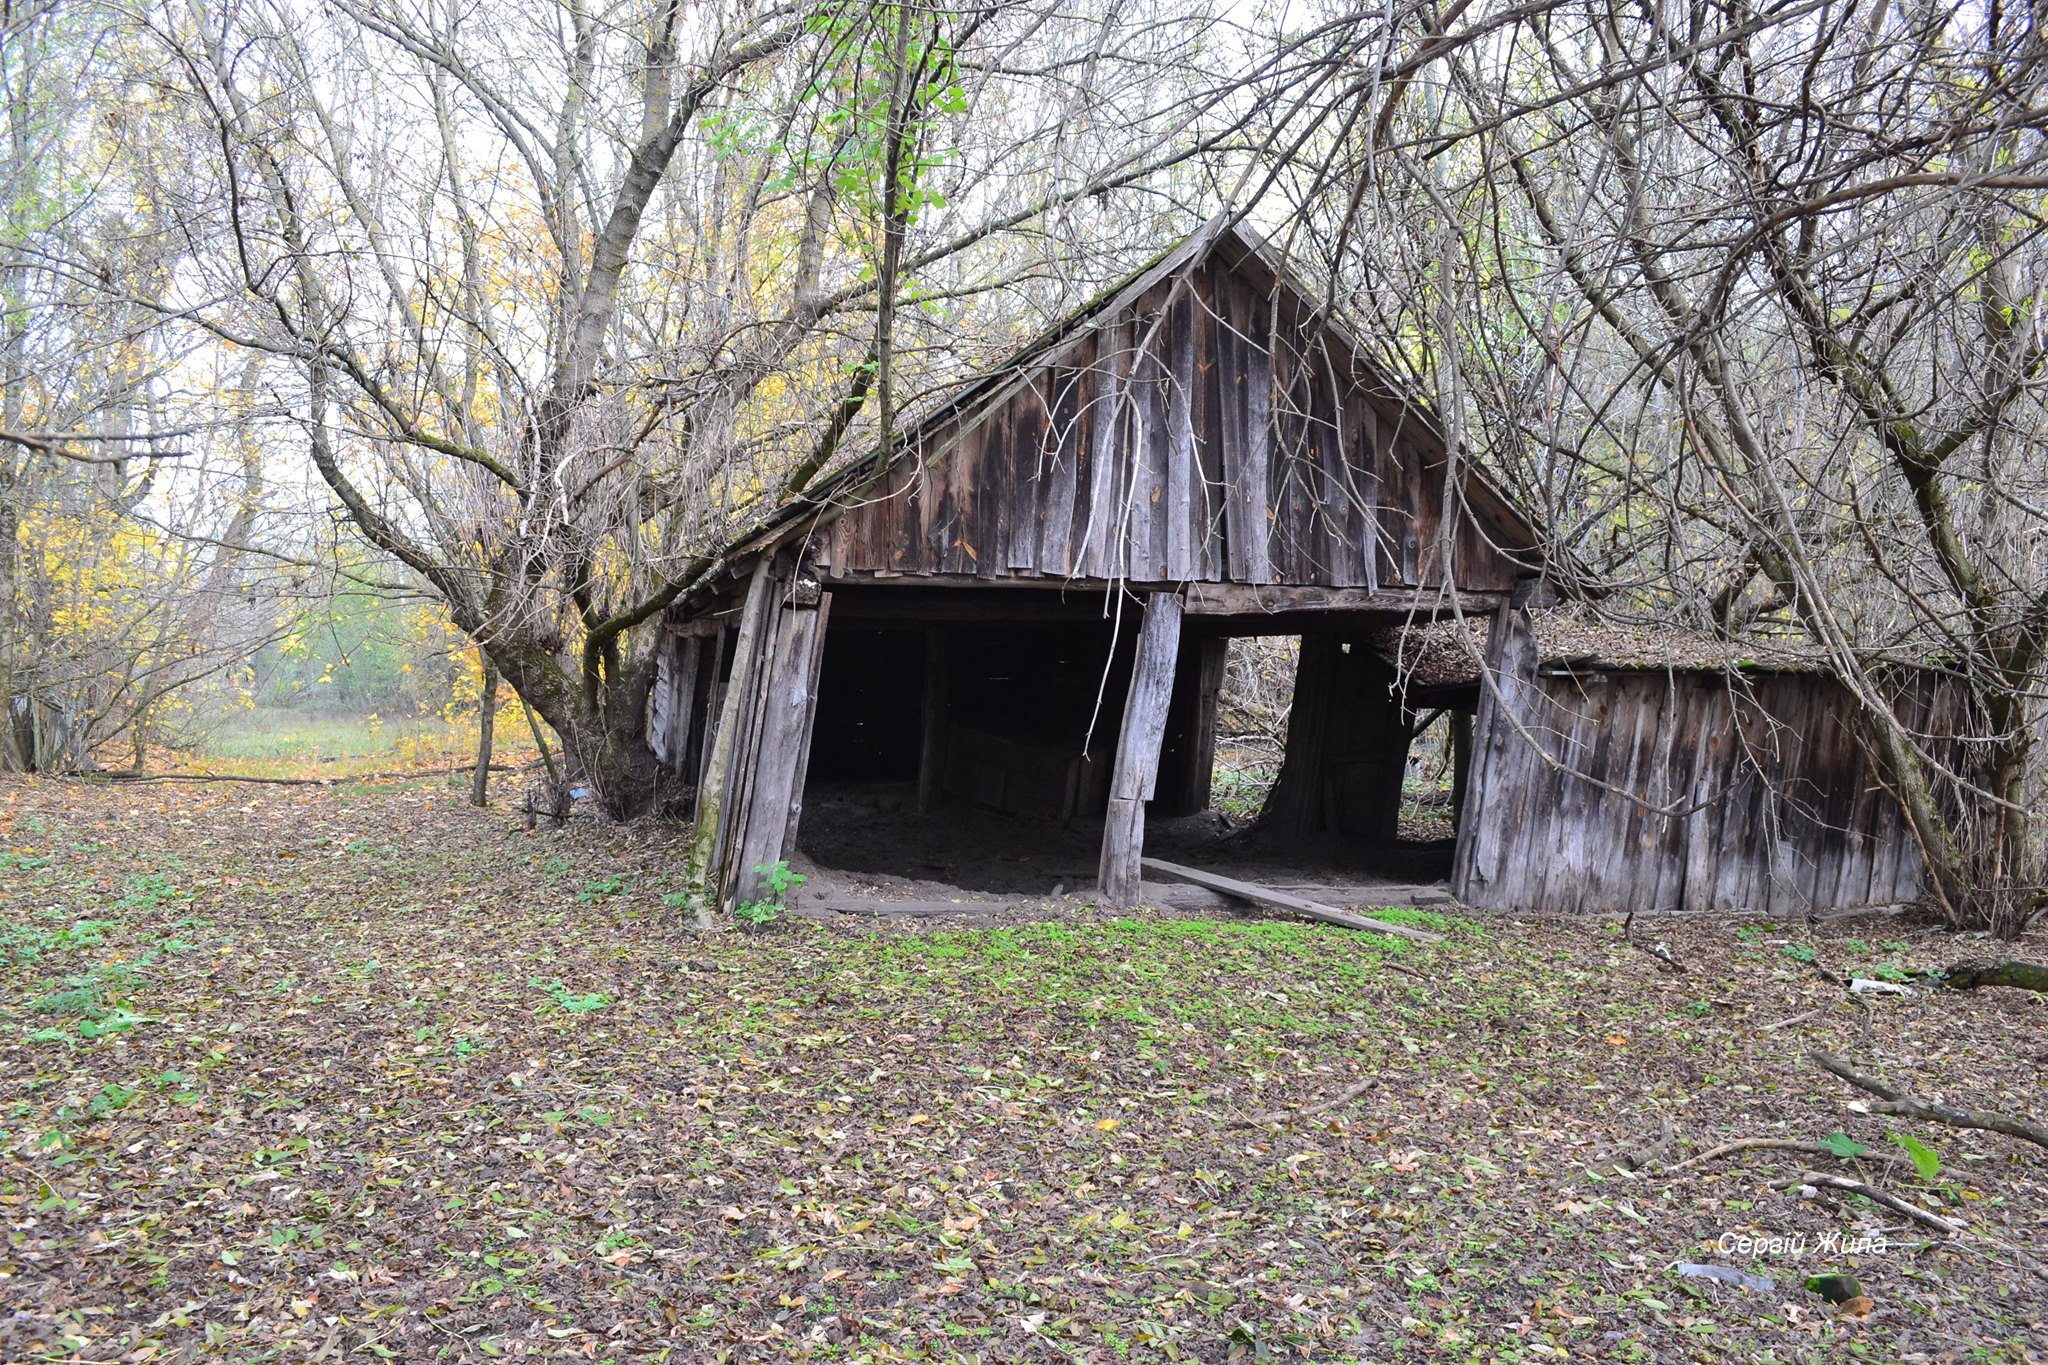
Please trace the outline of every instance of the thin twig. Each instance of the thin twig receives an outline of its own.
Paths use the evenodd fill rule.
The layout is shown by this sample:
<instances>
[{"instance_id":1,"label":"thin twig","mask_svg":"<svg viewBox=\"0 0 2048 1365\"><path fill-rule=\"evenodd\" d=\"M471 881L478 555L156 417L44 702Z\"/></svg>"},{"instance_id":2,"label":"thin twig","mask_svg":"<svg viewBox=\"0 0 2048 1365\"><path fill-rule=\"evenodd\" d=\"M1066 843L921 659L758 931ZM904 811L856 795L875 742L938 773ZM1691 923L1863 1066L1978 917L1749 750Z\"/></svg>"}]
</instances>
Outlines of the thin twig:
<instances>
[{"instance_id":1,"label":"thin twig","mask_svg":"<svg viewBox=\"0 0 2048 1365\"><path fill-rule=\"evenodd\" d=\"M1764 1138L1746 1138L1726 1142L1665 1168L1662 1174L1672 1174L1736 1153L1755 1150L1792 1151L1807 1155L1836 1157L1840 1155L1824 1145L1791 1140ZM1868 1150L1854 1158L1893 1162L1899 1159L1887 1152Z\"/></svg>"},{"instance_id":2,"label":"thin twig","mask_svg":"<svg viewBox=\"0 0 2048 1365\"><path fill-rule=\"evenodd\" d=\"M1822 1172L1808 1171L1784 1187L1807 1185L1858 1194L1948 1236L1955 1236L1967 1230L1967 1224L1936 1215L1902 1198L1859 1181Z\"/></svg>"},{"instance_id":3,"label":"thin twig","mask_svg":"<svg viewBox=\"0 0 2048 1365\"><path fill-rule=\"evenodd\" d=\"M1645 945L1633 937L1632 927L1635 911L1631 909L1625 917L1623 925L1624 937L1629 944L1658 962L1660 966L1676 974L1686 974L1686 969L1661 941L1653 945Z\"/></svg>"}]
</instances>

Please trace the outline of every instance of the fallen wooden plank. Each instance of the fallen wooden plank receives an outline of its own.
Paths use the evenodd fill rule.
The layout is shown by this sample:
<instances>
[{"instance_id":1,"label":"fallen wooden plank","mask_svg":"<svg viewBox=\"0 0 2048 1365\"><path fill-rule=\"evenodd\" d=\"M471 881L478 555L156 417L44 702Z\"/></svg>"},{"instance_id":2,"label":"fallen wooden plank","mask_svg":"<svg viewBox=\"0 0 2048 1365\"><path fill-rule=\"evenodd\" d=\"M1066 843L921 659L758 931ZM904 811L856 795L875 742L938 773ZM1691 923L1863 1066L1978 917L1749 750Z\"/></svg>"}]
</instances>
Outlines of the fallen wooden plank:
<instances>
[{"instance_id":1,"label":"fallen wooden plank","mask_svg":"<svg viewBox=\"0 0 2048 1365\"><path fill-rule=\"evenodd\" d=\"M1455 910L1457 902L1439 887L1416 885L1367 885L1335 886L1319 884L1278 886L1271 889L1299 894L1309 899L1341 909L1346 906L1432 910ZM1246 910L1247 902L1242 898L1191 883L1162 881L1157 874L1147 874L1140 891L1141 904L1198 913Z\"/></svg>"},{"instance_id":2,"label":"fallen wooden plank","mask_svg":"<svg viewBox=\"0 0 2048 1365\"><path fill-rule=\"evenodd\" d=\"M1383 882L1338 884L1273 882L1265 884L1276 890L1298 894L1329 904L1348 906L1396 907L1411 909L1456 908L1457 902L1443 883L1405 883Z\"/></svg>"},{"instance_id":3,"label":"fallen wooden plank","mask_svg":"<svg viewBox=\"0 0 2048 1365\"><path fill-rule=\"evenodd\" d=\"M1282 891L1145 856L1140 863L1144 869L1191 882L1239 899L1298 914L1312 919L1345 927L1395 935L1425 942L1442 942L1442 935L1350 913Z\"/></svg>"}]
</instances>

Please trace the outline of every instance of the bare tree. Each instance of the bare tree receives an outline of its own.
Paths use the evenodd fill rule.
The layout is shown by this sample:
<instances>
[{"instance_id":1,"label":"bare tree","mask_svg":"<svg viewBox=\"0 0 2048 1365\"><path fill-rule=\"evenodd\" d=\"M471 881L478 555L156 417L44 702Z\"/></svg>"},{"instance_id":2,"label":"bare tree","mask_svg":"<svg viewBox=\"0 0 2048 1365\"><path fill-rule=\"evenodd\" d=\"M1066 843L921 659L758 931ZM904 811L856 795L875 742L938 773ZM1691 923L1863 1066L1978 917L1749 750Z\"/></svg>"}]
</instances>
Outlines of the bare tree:
<instances>
[{"instance_id":1,"label":"bare tree","mask_svg":"<svg viewBox=\"0 0 2048 1365\"><path fill-rule=\"evenodd\" d=\"M643 734L661 610L711 569L718 546L850 452L874 442L964 355L948 343L977 315L998 345L1027 317L1093 283L1119 256L1106 250L1075 271L1051 228L1153 244L1155 215L1185 220L1200 189L1174 174L1192 153L1225 145L1242 114L1227 91L1188 96L1196 23L1114 0L1100 14L1026 2L960 10L913 4L767 4L513 7L342 0L329 11L262 3L220 12L200 3L160 17L156 37L176 66L200 176L163 182L194 234L210 234L206 263L159 305L167 317L195 318L221 341L286 357L299 375L296 406L317 472L360 534L430 585L518 692L561 735L574 763L615 816L650 808L660 774ZM1102 196L1125 185L1153 191L1157 209L1118 213Z\"/></svg>"},{"instance_id":2,"label":"bare tree","mask_svg":"<svg viewBox=\"0 0 2048 1365\"><path fill-rule=\"evenodd\" d=\"M125 151L133 124L151 118L150 102L124 93L135 52L123 17L97 7L0 0L0 432L0 769L79 767L109 741L126 737L140 762L154 723L173 694L241 657L263 614L242 609L238 562L263 496L263 464L254 440L256 362L215 355L212 370L243 377L187 395L189 354L141 301L160 292L181 256L154 197L140 194ZM185 399L196 395L209 409L195 424Z\"/></svg>"},{"instance_id":3,"label":"bare tree","mask_svg":"<svg viewBox=\"0 0 2048 1365\"><path fill-rule=\"evenodd\" d=\"M1849 690L1924 856L1932 900L1955 921L2016 935L2048 900L2042 745L2048 678L2048 380L2043 374L2048 202L2044 42L2035 14L1994 7L1902 7L1883 0L1750 6L1710 0L1558 3L1343 17L1300 42L1298 68L1336 93L1313 99L1315 153L1275 177L1296 202L1294 244L1329 268L1336 306L1370 318L1390 358L1436 390L1446 417L1548 526L1553 570L1607 612L1817 650ZM1361 75L1358 52L1382 54Z\"/></svg>"}]
</instances>

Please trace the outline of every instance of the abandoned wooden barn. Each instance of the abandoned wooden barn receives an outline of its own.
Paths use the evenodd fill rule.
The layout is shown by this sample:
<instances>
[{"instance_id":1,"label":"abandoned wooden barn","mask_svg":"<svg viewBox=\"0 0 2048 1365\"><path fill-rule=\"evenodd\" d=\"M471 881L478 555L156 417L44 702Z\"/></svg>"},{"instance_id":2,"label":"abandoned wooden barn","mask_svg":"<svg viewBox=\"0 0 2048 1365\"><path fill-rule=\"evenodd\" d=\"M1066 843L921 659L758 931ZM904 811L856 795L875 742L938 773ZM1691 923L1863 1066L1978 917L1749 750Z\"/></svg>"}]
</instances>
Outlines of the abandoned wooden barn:
<instances>
[{"instance_id":1,"label":"abandoned wooden barn","mask_svg":"<svg viewBox=\"0 0 2048 1365\"><path fill-rule=\"evenodd\" d=\"M1284 760L1260 825L1277 848L1370 862L1392 845L1417 718L1440 710L1456 717L1463 820L1437 874L1475 903L1649 909L1776 893L1778 870L1838 856L1838 831L1883 844L1884 873L1806 875L1797 885L1821 904L1891 894L1910 880L1893 824L1862 796L1805 824L1777 820L1739 787L1714 788L1702 810L1752 804L1706 830L1697 812L1657 826L1605 788L1561 786L1520 734L1546 726L1579 740L1602 723L1549 691L1523 606L1542 569L1535 531L1481 476L1449 458L1440 432L1248 234L1214 224L936 409L915 417L895 444L821 484L723 557L721 572L673 606L649 723L656 751L694 790L700 871L728 904L755 894L761 870L795 854L807 793L828 784L895 784L911 820L965 808L1006 813L1023 830L1101 831L1093 879L1108 902L1138 900L1147 823L1209 806L1226 643L1235 636L1301 637ZM1429 681L1385 646L1398 632L1447 617L1478 625L1494 665L1511 671L1494 690L1471 677ZM1677 779L1646 781L1649 766L1682 763L1654 733L1634 731L1625 762L1604 738L1589 748L1661 794ZM1717 754L1716 701L1637 707L1639 726L1688 725ZM1613 863L1654 846L1660 871L1631 878ZM1728 875L1730 861L1774 869L1768 878ZM1698 790L1704 766L1688 754L1683 790ZM1821 769L1792 765L1785 780L1818 782Z\"/></svg>"}]
</instances>

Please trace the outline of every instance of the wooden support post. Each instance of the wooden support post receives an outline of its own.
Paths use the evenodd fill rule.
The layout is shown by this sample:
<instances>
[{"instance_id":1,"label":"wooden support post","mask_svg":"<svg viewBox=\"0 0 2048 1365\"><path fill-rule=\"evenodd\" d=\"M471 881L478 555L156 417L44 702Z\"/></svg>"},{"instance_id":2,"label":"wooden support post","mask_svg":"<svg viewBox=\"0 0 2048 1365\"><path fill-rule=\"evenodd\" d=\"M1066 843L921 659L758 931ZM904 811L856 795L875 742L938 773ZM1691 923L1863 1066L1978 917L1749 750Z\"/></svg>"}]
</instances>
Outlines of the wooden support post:
<instances>
[{"instance_id":1,"label":"wooden support post","mask_svg":"<svg viewBox=\"0 0 2048 1365\"><path fill-rule=\"evenodd\" d=\"M1342 643L1336 636L1311 634L1302 636L1281 767L1260 817L1282 848L1296 847L1326 828L1325 767L1328 725L1342 659Z\"/></svg>"},{"instance_id":2,"label":"wooden support post","mask_svg":"<svg viewBox=\"0 0 2048 1365\"><path fill-rule=\"evenodd\" d=\"M737 732L741 729L753 691L749 677L771 584L769 559L764 555L756 564L746 596L734 652L732 672L722 694L716 724L708 739L704 774L697 799L694 824L687 863L707 889L718 885L721 819L729 786Z\"/></svg>"},{"instance_id":3,"label":"wooden support post","mask_svg":"<svg viewBox=\"0 0 2048 1365\"><path fill-rule=\"evenodd\" d=\"M1412 737L1400 700L1395 670L1365 642L1352 642L1340 656L1339 682L1326 731L1325 789L1328 794L1326 829L1369 847L1390 845L1397 840L1407 763Z\"/></svg>"},{"instance_id":4,"label":"wooden support post","mask_svg":"<svg viewBox=\"0 0 2048 1365\"><path fill-rule=\"evenodd\" d=\"M1101 897L1115 907L1132 905L1140 893L1145 802L1152 797L1156 784L1161 744L1175 676L1182 619L1181 601L1175 594L1159 592L1148 598L1114 766L1102 848L1099 880Z\"/></svg>"},{"instance_id":5,"label":"wooden support post","mask_svg":"<svg viewBox=\"0 0 2048 1365\"><path fill-rule=\"evenodd\" d=\"M1453 771L1452 816L1454 829L1462 827L1472 756L1473 719L1471 714L1463 711L1450 711L1448 723Z\"/></svg>"},{"instance_id":6,"label":"wooden support post","mask_svg":"<svg viewBox=\"0 0 2048 1365\"><path fill-rule=\"evenodd\" d=\"M928 814L937 809L942 797L947 759L947 728L949 723L951 662L948 636L943 625L926 628L925 637L921 710L921 740L917 798L919 813Z\"/></svg>"}]
</instances>

